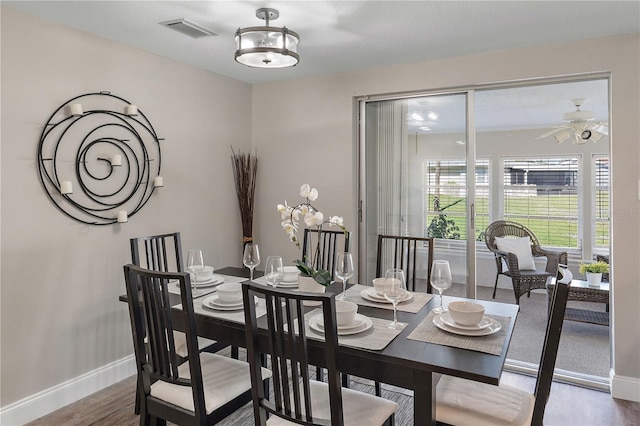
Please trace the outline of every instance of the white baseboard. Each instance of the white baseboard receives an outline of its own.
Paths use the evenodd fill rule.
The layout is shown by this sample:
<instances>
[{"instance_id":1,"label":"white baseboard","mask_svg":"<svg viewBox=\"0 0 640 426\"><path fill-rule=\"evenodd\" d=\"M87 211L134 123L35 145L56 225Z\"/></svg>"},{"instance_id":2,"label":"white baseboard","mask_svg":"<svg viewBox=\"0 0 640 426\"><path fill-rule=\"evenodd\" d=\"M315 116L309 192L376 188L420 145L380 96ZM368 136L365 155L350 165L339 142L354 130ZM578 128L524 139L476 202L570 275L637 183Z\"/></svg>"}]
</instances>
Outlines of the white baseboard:
<instances>
[{"instance_id":1,"label":"white baseboard","mask_svg":"<svg viewBox=\"0 0 640 426\"><path fill-rule=\"evenodd\" d=\"M136 370L134 356L131 355L50 388L11 404L0 409L0 425L7 426L13 426L22 425L41 417L107 387L135 374Z\"/></svg>"},{"instance_id":2,"label":"white baseboard","mask_svg":"<svg viewBox=\"0 0 640 426\"><path fill-rule=\"evenodd\" d=\"M611 395L615 398L636 402L640 402L640 379L631 377L625 377L611 373Z\"/></svg>"}]
</instances>

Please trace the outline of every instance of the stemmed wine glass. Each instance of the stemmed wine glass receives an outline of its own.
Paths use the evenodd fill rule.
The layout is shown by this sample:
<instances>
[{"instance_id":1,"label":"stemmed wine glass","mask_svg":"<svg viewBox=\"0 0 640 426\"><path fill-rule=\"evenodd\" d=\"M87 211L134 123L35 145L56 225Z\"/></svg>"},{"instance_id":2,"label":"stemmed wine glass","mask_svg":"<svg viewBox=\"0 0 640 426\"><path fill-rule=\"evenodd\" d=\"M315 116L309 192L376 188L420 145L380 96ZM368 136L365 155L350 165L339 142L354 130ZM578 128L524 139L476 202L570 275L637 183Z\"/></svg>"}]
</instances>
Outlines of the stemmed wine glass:
<instances>
[{"instance_id":1,"label":"stemmed wine glass","mask_svg":"<svg viewBox=\"0 0 640 426\"><path fill-rule=\"evenodd\" d=\"M265 269L265 279L268 284L273 287L277 287L278 283L282 281L284 277L283 264L282 258L279 256L268 256L266 260Z\"/></svg>"},{"instance_id":2,"label":"stemmed wine glass","mask_svg":"<svg viewBox=\"0 0 640 426\"><path fill-rule=\"evenodd\" d=\"M438 291L440 296L440 306L433 309L433 312L437 314L442 314L448 311L443 305L442 298L443 291L451 287L452 283L452 279L449 262L445 260L433 260L430 282L432 287Z\"/></svg>"},{"instance_id":3,"label":"stemmed wine glass","mask_svg":"<svg viewBox=\"0 0 640 426\"><path fill-rule=\"evenodd\" d=\"M260 258L258 245L255 243L249 243L245 245L243 259L243 264L250 269L250 281L253 281L253 276L254 268L260 264Z\"/></svg>"},{"instance_id":4,"label":"stemmed wine glass","mask_svg":"<svg viewBox=\"0 0 640 426\"><path fill-rule=\"evenodd\" d=\"M204 270L204 264L202 250L198 249L190 249L188 255L187 266L187 270L190 274L192 294L195 296L199 293L197 289L197 280L198 274Z\"/></svg>"},{"instance_id":5,"label":"stemmed wine glass","mask_svg":"<svg viewBox=\"0 0 640 426\"><path fill-rule=\"evenodd\" d=\"M335 298L337 300L346 300L346 284L349 278L353 276L354 270L352 255L348 251L343 253L339 253L337 259L335 274L338 278L342 280L343 284L343 292Z\"/></svg>"},{"instance_id":6,"label":"stemmed wine glass","mask_svg":"<svg viewBox=\"0 0 640 426\"><path fill-rule=\"evenodd\" d=\"M387 325L388 328L395 329L401 328L404 326L397 321L397 303L406 293L406 288L404 272L402 269L396 268L391 268L386 270L384 288L384 297L393 304L394 312L394 320Z\"/></svg>"}]
</instances>

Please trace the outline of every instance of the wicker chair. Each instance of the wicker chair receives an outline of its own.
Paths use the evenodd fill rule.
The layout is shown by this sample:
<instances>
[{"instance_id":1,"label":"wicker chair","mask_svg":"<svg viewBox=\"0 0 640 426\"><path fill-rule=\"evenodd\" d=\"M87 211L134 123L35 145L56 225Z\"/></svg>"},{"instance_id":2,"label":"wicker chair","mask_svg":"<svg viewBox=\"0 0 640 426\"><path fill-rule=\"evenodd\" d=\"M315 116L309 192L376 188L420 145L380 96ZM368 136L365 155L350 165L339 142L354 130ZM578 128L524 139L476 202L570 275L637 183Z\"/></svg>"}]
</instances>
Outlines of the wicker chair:
<instances>
[{"instance_id":1,"label":"wicker chair","mask_svg":"<svg viewBox=\"0 0 640 426\"><path fill-rule=\"evenodd\" d=\"M545 289L548 276L556 276L558 264L567 264L567 252L559 252L549 251L542 248L536 236L527 227L515 222L500 220L490 224L484 232L485 242L489 250L494 253L497 270L493 294L493 298L495 298L499 276L503 275L511 278L513 286L516 302L519 306L519 299L526 292L529 298L532 289ZM531 238L531 250L533 257L547 257L547 262L545 270L520 270L517 255L499 250L495 241L496 237L527 237ZM508 269L504 268L505 263Z\"/></svg>"}]
</instances>

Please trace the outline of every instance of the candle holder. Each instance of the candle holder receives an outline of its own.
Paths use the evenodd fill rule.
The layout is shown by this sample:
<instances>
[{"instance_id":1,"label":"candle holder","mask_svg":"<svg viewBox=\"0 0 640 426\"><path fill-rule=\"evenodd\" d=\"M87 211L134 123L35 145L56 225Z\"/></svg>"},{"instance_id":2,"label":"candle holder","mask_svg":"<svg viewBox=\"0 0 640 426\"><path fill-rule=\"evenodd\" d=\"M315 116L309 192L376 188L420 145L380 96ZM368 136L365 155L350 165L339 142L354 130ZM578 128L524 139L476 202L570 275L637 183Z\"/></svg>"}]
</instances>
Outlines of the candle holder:
<instances>
[{"instance_id":1,"label":"candle holder","mask_svg":"<svg viewBox=\"0 0 640 426\"><path fill-rule=\"evenodd\" d=\"M79 95L67 101L55 110L43 128L38 146L37 167L40 180L47 195L56 208L72 219L88 225L107 225L126 222L148 202L155 189L165 186L160 174L161 158L160 138L140 108L123 98L106 91Z\"/></svg>"}]
</instances>

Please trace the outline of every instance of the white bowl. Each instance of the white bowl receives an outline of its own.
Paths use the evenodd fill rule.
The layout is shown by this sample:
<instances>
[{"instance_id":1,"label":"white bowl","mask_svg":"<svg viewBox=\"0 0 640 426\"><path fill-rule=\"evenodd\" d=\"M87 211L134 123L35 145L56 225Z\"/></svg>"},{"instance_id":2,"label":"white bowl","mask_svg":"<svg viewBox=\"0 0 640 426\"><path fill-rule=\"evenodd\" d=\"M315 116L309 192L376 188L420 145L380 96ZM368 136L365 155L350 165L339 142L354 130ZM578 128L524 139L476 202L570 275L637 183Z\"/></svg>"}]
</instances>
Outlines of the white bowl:
<instances>
[{"instance_id":1,"label":"white bowl","mask_svg":"<svg viewBox=\"0 0 640 426\"><path fill-rule=\"evenodd\" d=\"M217 286L216 291L221 302L225 302L230 303L238 302L242 300L242 284L237 282L238 283L224 283Z\"/></svg>"},{"instance_id":2,"label":"white bowl","mask_svg":"<svg viewBox=\"0 0 640 426\"><path fill-rule=\"evenodd\" d=\"M478 324L483 319L484 313L484 306L475 302L463 301L456 301L448 303L448 307L449 315L456 323L467 326L473 326Z\"/></svg>"},{"instance_id":3,"label":"white bowl","mask_svg":"<svg viewBox=\"0 0 640 426\"><path fill-rule=\"evenodd\" d=\"M357 312L359 306L355 303L347 301L336 300L336 321L338 327L345 326L351 324L355 319Z\"/></svg>"},{"instance_id":4,"label":"white bowl","mask_svg":"<svg viewBox=\"0 0 640 426\"><path fill-rule=\"evenodd\" d=\"M204 269L196 274L196 281L199 282L203 282L211 280L213 276L214 268L215 267L209 266L204 266Z\"/></svg>"},{"instance_id":5,"label":"white bowl","mask_svg":"<svg viewBox=\"0 0 640 426\"><path fill-rule=\"evenodd\" d=\"M377 278L373 279L373 285L377 294L381 296L384 296L384 292L385 278Z\"/></svg>"},{"instance_id":6,"label":"white bowl","mask_svg":"<svg viewBox=\"0 0 640 426\"><path fill-rule=\"evenodd\" d=\"M299 271L297 267L295 266L284 266L283 268L282 266L283 276L283 281L286 282L296 282Z\"/></svg>"}]
</instances>

